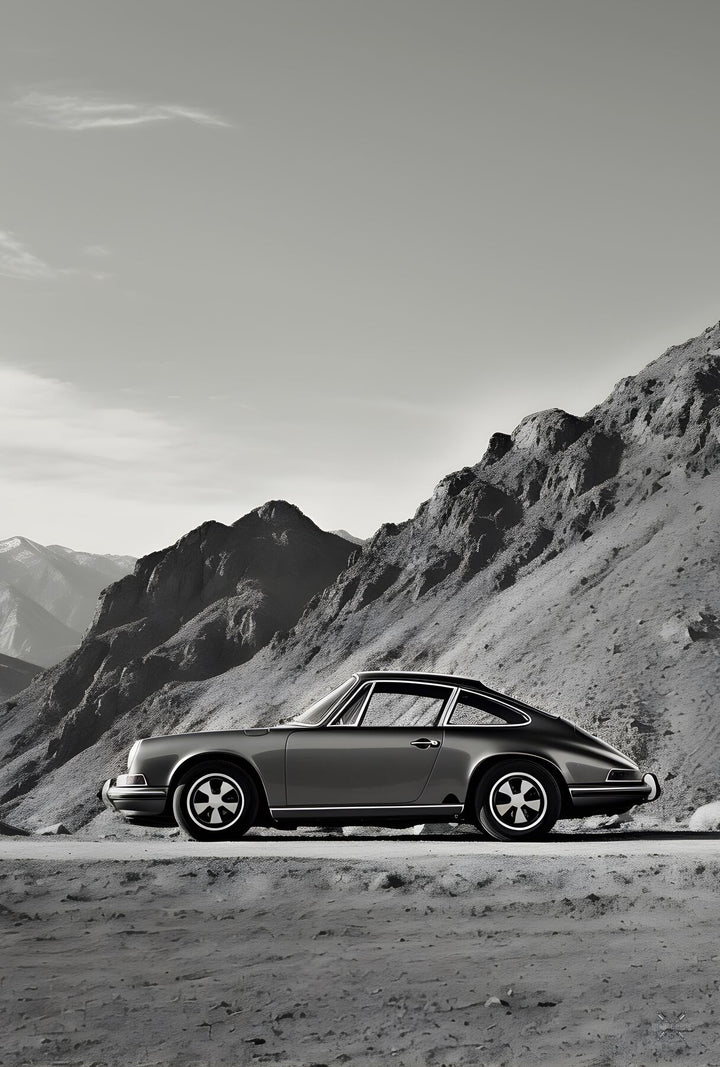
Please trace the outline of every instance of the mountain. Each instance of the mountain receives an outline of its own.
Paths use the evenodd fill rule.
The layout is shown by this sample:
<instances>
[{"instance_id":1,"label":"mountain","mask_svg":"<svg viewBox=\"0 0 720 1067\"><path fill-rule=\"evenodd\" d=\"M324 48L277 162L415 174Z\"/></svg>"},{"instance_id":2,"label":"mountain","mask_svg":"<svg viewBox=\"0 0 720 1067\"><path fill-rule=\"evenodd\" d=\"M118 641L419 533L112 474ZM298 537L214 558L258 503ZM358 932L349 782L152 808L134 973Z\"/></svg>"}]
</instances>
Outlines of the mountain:
<instances>
[{"instance_id":1,"label":"mountain","mask_svg":"<svg viewBox=\"0 0 720 1067\"><path fill-rule=\"evenodd\" d=\"M0 655L0 701L7 700L25 688L40 672L40 667L16 658Z\"/></svg>"},{"instance_id":2,"label":"mountain","mask_svg":"<svg viewBox=\"0 0 720 1067\"><path fill-rule=\"evenodd\" d=\"M24 537L13 537L0 542L0 653L13 657L25 658L42 666L50 666L63 659L80 644L84 632L92 621L100 591L132 570L135 562L131 557L98 555L79 552L57 545L43 546Z\"/></svg>"},{"instance_id":3,"label":"mountain","mask_svg":"<svg viewBox=\"0 0 720 1067\"><path fill-rule=\"evenodd\" d=\"M174 700L173 695L247 661L279 631L284 632L294 625L310 601L338 576L356 550L354 544L320 529L297 508L282 501L272 501L228 526L208 521L169 548L142 558L133 571L109 587L100 598L94 622L77 652L42 676L0 720L0 741L7 759L0 776L0 795L10 801L125 723L144 730L142 706L151 699Z\"/></svg>"},{"instance_id":4,"label":"mountain","mask_svg":"<svg viewBox=\"0 0 720 1067\"><path fill-rule=\"evenodd\" d=\"M359 538L343 529L333 531L335 534L357 545L362 545L366 543L366 539Z\"/></svg>"},{"instance_id":5,"label":"mountain","mask_svg":"<svg viewBox=\"0 0 720 1067\"><path fill-rule=\"evenodd\" d=\"M78 646L82 638L80 632L66 625L32 599L11 586L0 583L0 648L3 652L19 658L34 658L43 668L59 662Z\"/></svg>"},{"instance_id":6,"label":"mountain","mask_svg":"<svg viewBox=\"0 0 720 1067\"><path fill-rule=\"evenodd\" d=\"M247 598L238 611L216 607L230 596L221 576L208 573L206 542L233 536L211 523L163 554L141 561L133 578L124 578L106 593L93 627L74 657L33 683L0 720L0 745L9 758L0 772L0 818L28 828L61 819L76 826L93 818L96 782L120 769L131 740L159 731L239 727L275 721L312 701L359 667L436 670L471 675L548 710L567 715L630 753L664 780L664 797L649 810L667 824L686 819L695 807L720 795L717 705L720 680L720 324L666 352L637 375L620 381L608 398L581 418L556 409L527 416L511 434L494 434L479 462L445 477L410 520L382 526L369 542L354 550L347 542L322 582L304 586L307 602L262 628ZM279 549L284 526L262 509L239 521L265 531ZM284 583L301 581L302 567L285 569ZM289 518L290 505L266 505ZM203 611L212 619L206 644Z\"/></svg>"}]
</instances>

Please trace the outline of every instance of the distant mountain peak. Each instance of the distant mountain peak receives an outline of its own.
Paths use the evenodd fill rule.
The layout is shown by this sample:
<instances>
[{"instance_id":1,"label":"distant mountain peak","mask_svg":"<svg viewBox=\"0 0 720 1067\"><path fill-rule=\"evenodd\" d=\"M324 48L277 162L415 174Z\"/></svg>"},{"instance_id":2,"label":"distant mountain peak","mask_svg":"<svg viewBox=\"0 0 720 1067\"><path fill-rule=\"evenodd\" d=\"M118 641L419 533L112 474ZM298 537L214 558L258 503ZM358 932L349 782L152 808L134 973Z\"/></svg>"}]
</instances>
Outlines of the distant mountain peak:
<instances>
[{"instance_id":1,"label":"distant mountain peak","mask_svg":"<svg viewBox=\"0 0 720 1067\"><path fill-rule=\"evenodd\" d=\"M32 661L47 667L66 657L80 642L83 634L92 619L102 589L132 569L135 561L130 557L114 557L78 552L56 545L44 546L28 538L17 535L0 541L0 653Z\"/></svg>"},{"instance_id":2,"label":"distant mountain peak","mask_svg":"<svg viewBox=\"0 0 720 1067\"><path fill-rule=\"evenodd\" d=\"M25 548L34 551L42 551L43 546L23 536L14 536L0 541L0 553L13 552L19 549Z\"/></svg>"},{"instance_id":3,"label":"distant mountain peak","mask_svg":"<svg viewBox=\"0 0 720 1067\"><path fill-rule=\"evenodd\" d=\"M366 539L360 538L343 529L331 531L337 536L341 537L350 542L357 545L363 545L367 543Z\"/></svg>"}]
</instances>

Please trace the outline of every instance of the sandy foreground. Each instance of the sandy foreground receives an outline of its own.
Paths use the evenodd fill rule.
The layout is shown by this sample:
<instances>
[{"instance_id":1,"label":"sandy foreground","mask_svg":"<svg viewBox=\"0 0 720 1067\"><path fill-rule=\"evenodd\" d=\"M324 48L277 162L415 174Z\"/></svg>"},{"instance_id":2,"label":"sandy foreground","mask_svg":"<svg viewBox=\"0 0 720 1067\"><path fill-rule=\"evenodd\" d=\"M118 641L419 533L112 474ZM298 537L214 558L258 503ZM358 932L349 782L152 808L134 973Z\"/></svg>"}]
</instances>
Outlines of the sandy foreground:
<instances>
[{"instance_id":1,"label":"sandy foreground","mask_svg":"<svg viewBox=\"0 0 720 1067\"><path fill-rule=\"evenodd\" d=\"M69 839L0 839L0 1062L3 1066L40 1065L123 1067L220 1064L337 1065L547 1064L632 1065L663 1063L720 1064L720 837L589 835L509 848L459 834L449 838L254 839L220 847L169 840L93 841Z\"/></svg>"}]
</instances>

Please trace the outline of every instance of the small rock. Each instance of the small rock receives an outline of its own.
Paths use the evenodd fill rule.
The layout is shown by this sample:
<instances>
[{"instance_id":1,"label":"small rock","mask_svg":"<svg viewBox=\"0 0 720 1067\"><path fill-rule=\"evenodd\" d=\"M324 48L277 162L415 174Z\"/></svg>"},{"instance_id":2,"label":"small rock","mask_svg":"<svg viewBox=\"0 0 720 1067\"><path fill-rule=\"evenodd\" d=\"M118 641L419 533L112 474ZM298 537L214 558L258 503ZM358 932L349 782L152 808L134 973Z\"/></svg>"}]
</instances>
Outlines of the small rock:
<instances>
[{"instance_id":1,"label":"small rock","mask_svg":"<svg viewBox=\"0 0 720 1067\"><path fill-rule=\"evenodd\" d=\"M49 825L38 830L37 834L41 836L70 835L70 831L61 823Z\"/></svg>"},{"instance_id":2,"label":"small rock","mask_svg":"<svg viewBox=\"0 0 720 1067\"><path fill-rule=\"evenodd\" d=\"M606 830L619 828L632 820L632 813L623 813L621 814L614 814L600 823L598 829Z\"/></svg>"},{"instance_id":3,"label":"small rock","mask_svg":"<svg viewBox=\"0 0 720 1067\"><path fill-rule=\"evenodd\" d=\"M688 824L691 831L701 832L716 831L720 828L720 801L714 801L698 808L691 816Z\"/></svg>"},{"instance_id":4,"label":"small rock","mask_svg":"<svg viewBox=\"0 0 720 1067\"><path fill-rule=\"evenodd\" d=\"M505 1000L495 996L491 996L487 998L484 1004L485 1007L495 1007L499 1006L508 1007L509 1003Z\"/></svg>"},{"instance_id":5,"label":"small rock","mask_svg":"<svg viewBox=\"0 0 720 1067\"><path fill-rule=\"evenodd\" d=\"M430 823L422 826L418 831L417 836L431 836L429 837L452 835L456 833L458 828L458 823Z\"/></svg>"},{"instance_id":6,"label":"small rock","mask_svg":"<svg viewBox=\"0 0 720 1067\"><path fill-rule=\"evenodd\" d=\"M371 889L395 889L403 887L407 884L407 879L396 872L383 872L369 884Z\"/></svg>"}]
</instances>

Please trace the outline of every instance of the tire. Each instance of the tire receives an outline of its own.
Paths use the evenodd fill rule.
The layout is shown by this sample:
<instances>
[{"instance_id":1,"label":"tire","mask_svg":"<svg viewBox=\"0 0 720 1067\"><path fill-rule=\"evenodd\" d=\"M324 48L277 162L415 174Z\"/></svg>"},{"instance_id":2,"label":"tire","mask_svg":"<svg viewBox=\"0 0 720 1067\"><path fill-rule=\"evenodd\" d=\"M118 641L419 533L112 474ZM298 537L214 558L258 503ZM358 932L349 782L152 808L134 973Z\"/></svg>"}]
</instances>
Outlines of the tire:
<instances>
[{"instance_id":1,"label":"tire","mask_svg":"<svg viewBox=\"0 0 720 1067\"><path fill-rule=\"evenodd\" d=\"M180 779L174 791L172 809L177 825L191 838L199 841L230 840L239 838L254 824L259 808L259 799L257 787L251 777L237 765L226 761L209 761L193 767Z\"/></svg>"},{"instance_id":2,"label":"tire","mask_svg":"<svg viewBox=\"0 0 720 1067\"><path fill-rule=\"evenodd\" d=\"M561 793L554 775L540 764L528 759L509 759L497 764L484 775L478 785L475 798L475 814L480 831L495 840L506 841L537 839L549 833L559 816L561 808Z\"/></svg>"}]
</instances>

